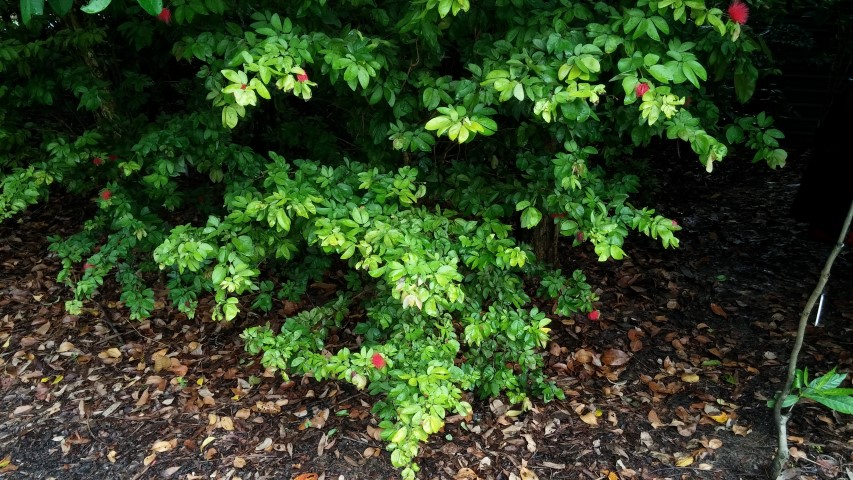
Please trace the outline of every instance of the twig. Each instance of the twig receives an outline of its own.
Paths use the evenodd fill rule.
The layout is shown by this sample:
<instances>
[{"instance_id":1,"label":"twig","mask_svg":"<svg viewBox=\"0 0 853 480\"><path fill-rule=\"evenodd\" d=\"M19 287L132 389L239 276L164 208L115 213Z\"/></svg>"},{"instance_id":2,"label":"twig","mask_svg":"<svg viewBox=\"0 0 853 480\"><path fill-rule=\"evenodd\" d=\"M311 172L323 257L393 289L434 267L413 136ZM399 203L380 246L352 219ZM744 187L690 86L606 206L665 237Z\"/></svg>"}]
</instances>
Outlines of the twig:
<instances>
[{"instance_id":1,"label":"twig","mask_svg":"<svg viewBox=\"0 0 853 480\"><path fill-rule=\"evenodd\" d=\"M790 394L796 373L798 358L804 339L805 332L809 317L814 306L824 289L829 277L832 265L844 246L844 241L853 218L853 203L852 201L837 242L826 261L818 282L806 304L800 317L796 339L789 358L787 379L784 388L776 400L774 408L774 418L777 426L778 444L771 471L771 480L776 480L780 475L789 457L787 441L787 423L790 418L793 406L783 415L782 410L785 401Z\"/></svg>"}]
</instances>

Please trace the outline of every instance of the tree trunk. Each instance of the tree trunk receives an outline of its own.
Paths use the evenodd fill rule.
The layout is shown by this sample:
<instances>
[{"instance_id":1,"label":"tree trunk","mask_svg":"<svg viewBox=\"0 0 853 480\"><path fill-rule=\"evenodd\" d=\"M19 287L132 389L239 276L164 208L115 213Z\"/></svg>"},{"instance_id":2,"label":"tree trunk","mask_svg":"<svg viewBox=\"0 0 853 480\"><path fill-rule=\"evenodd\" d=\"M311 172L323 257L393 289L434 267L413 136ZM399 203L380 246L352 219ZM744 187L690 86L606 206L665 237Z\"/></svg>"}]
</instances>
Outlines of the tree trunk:
<instances>
[{"instance_id":1,"label":"tree trunk","mask_svg":"<svg viewBox=\"0 0 853 480\"><path fill-rule=\"evenodd\" d=\"M537 260L541 261L548 264L555 264L557 260L558 231L553 220L546 216L535 228L530 231L530 242Z\"/></svg>"}]
</instances>

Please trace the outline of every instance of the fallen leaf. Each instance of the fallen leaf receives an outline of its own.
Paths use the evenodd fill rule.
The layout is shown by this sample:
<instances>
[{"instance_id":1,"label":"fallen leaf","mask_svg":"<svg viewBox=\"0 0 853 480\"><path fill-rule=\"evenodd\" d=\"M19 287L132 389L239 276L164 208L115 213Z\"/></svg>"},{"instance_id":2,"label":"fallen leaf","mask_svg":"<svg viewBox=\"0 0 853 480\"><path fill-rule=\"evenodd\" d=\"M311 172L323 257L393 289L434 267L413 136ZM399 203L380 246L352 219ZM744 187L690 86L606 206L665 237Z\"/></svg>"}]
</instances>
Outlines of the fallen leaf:
<instances>
[{"instance_id":1,"label":"fallen leaf","mask_svg":"<svg viewBox=\"0 0 853 480\"><path fill-rule=\"evenodd\" d=\"M256 451L262 451L271 448L273 442L271 438L270 437L266 437L262 442L258 444L255 448Z\"/></svg>"},{"instance_id":2,"label":"fallen leaf","mask_svg":"<svg viewBox=\"0 0 853 480\"><path fill-rule=\"evenodd\" d=\"M110 450L107 455L107 458L110 463L115 463L117 454L118 453L114 450Z\"/></svg>"},{"instance_id":3,"label":"fallen leaf","mask_svg":"<svg viewBox=\"0 0 853 480\"><path fill-rule=\"evenodd\" d=\"M647 417L652 427L656 429L665 426L661 421L658 415L655 410L650 410Z\"/></svg>"},{"instance_id":4,"label":"fallen leaf","mask_svg":"<svg viewBox=\"0 0 853 480\"><path fill-rule=\"evenodd\" d=\"M691 456L683 456L685 457L678 458L675 463L676 466L681 467L685 467L691 465L694 461L693 457Z\"/></svg>"},{"instance_id":5,"label":"fallen leaf","mask_svg":"<svg viewBox=\"0 0 853 480\"><path fill-rule=\"evenodd\" d=\"M737 435L744 436L748 435L752 431L750 428L743 426L737 425L733 425L732 427L732 431Z\"/></svg>"},{"instance_id":6,"label":"fallen leaf","mask_svg":"<svg viewBox=\"0 0 853 480\"><path fill-rule=\"evenodd\" d=\"M612 348L604 351L601 357L602 364L610 366L618 367L627 364L631 357L625 352L621 350Z\"/></svg>"},{"instance_id":7,"label":"fallen leaf","mask_svg":"<svg viewBox=\"0 0 853 480\"><path fill-rule=\"evenodd\" d=\"M171 359L167 356L159 352L152 355L153 368L155 372L159 372L163 370L167 369L171 367Z\"/></svg>"},{"instance_id":8,"label":"fallen leaf","mask_svg":"<svg viewBox=\"0 0 853 480\"><path fill-rule=\"evenodd\" d=\"M806 459L808 458L806 453L800 450L795 447L790 447L789 449L789 453L792 458L799 459Z\"/></svg>"},{"instance_id":9,"label":"fallen leaf","mask_svg":"<svg viewBox=\"0 0 853 480\"><path fill-rule=\"evenodd\" d=\"M245 467L246 463L247 463L245 459L242 457L238 456L234 458L233 462L233 466L236 468L241 468Z\"/></svg>"},{"instance_id":10,"label":"fallen leaf","mask_svg":"<svg viewBox=\"0 0 853 480\"><path fill-rule=\"evenodd\" d=\"M152 451L159 453L165 452L170 450L175 446L169 441L156 441L151 448Z\"/></svg>"},{"instance_id":11,"label":"fallen leaf","mask_svg":"<svg viewBox=\"0 0 853 480\"><path fill-rule=\"evenodd\" d=\"M13 415L18 416L16 415L21 415L25 414L29 412L33 409L33 405L21 405L23 406L16 407L13 412Z\"/></svg>"},{"instance_id":12,"label":"fallen leaf","mask_svg":"<svg viewBox=\"0 0 853 480\"><path fill-rule=\"evenodd\" d=\"M454 475L454 480L480 480L480 478L474 471L469 468L462 468Z\"/></svg>"},{"instance_id":13,"label":"fallen leaf","mask_svg":"<svg viewBox=\"0 0 853 480\"><path fill-rule=\"evenodd\" d=\"M593 426L597 426L598 424L598 419L594 411L591 411L585 414L581 415L580 414L580 418L583 422Z\"/></svg>"},{"instance_id":14,"label":"fallen leaf","mask_svg":"<svg viewBox=\"0 0 853 480\"><path fill-rule=\"evenodd\" d=\"M721 412L720 414L716 415L709 415L710 418L717 422L722 424L726 423L729 417L727 413L725 412Z\"/></svg>"},{"instance_id":15,"label":"fallen leaf","mask_svg":"<svg viewBox=\"0 0 853 480\"><path fill-rule=\"evenodd\" d=\"M220 427L227 431L233 431L235 427L234 428L233 420L229 417L222 417L219 422Z\"/></svg>"},{"instance_id":16,"label":"fallen leaf","mask_svg":"<svg viewBox=\"0 0 853 480\"><path fill-rule=\"evenodd\" d=\"M721 447L724 443L720 440L715 438L710 440L709 440L707 444L707 448L713 449L717 449Z\"/></svg>"},{"instance_id":17,"label":"fallen leaf","mask_svg":"<svg viewBox=\"0 0 853 480\"><path fill-rule=\"evenodd\" d=\"M713 303L711 303L710 307L713 313L719 316L727 319L728 315L726 311L721 307L717 304Z\"/></svg>"},{"instance_id":18,"label":"fallen leaf","mask_svg":"<svg viewBox=\"0 0 853 480\"><path fill-rule=\"evenodd\" d=\"M521 480L539 480L539 477L533 471L529 469L524 466L521 466L519 472Z\"/></svg>"},{"instance_id":19,"label":"fallen leaf","mask_svg":"<svg viewBox=\"0 0 853 480\"><path fill-rule=\"evenodd\" d=\"M170 477L179 471L182 467L180 466L172 466L174 467L170 467L165 470L164 470L162 475L165 479Z\"/></svg>"},{"instance_id":20,"label":"fallen leaf","mask_svg":"<svg viewBox=\"0 0 853 480\"><path fill-rule=\"evenodd\" d=\"M295 480L318 480L318 475L315 473L305 473L297 475L294 479Z\"/></svg>"},{"instance_id":21,"label":"fallen leaf","mask_svg":"<svg viewBox=\"0 0 853 480\"><path fill-rule=\"evenodd\" d=\"M200 447L200 450L204 450L205 447L215 440L215 437L211 436L207 436L203 441Z\"/></svg>"},{"instance_id":22,"label":"fallen leaf","mask_svg":"<svg viewBox=\"0 0 853 480\"><path fill-rule=\"evenodd\" d=\"M156 453L152 453L144 458L143 463L146 467L147 466L151 464L155 461L157 456Z\"/></svg>"},{"instance_id":23,"label":"fallen leaf","mask_svg":"<svg viewBox=\"0 0 853 480\"><path fill-rule=\"evenodd\" d=\"M699 381L700 379L698 375L694 373L685 373L681 376L681 380L682 380L688 383L695 383Z\"/></svg>"}]
</instances>

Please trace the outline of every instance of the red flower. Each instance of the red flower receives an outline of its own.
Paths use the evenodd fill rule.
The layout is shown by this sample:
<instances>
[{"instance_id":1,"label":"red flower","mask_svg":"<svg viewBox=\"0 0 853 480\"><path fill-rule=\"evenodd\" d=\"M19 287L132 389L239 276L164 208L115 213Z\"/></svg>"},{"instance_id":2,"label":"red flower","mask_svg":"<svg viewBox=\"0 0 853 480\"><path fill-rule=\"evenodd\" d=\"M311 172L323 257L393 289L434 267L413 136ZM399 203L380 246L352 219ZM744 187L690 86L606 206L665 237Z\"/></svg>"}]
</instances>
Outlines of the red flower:
<instances>
[{"instance_id":1,"label":"red flower","mask_svg":"<svg viewBox=\"0 0 853 480\"><path fill-rule=\"evenodd\" d=\"M748 19L749 15L749 8L743 3L739 0L734 0L728 8L728 13L731 19L735 22L742 25L746 23Z\"/></svg>"},{"instance_id":2,"label":"red flower","mask_svg":"<svg viewBox=\"0 0 853 480\"><path fill-rule=\"evenodd\" d=\"M112 195L111 191L108 189L106 189L102 191L100 195L103 200L110 200Z\"/></svg>"},{"instance_id":3,"label":"red flower","mask_svg":"<svg viewBox=\"0 0 853 480\"><path fill-rule=\"evenodd\" d=\"M108 158L111 161L115 161L119 158L115 155L109 155Z\"/></svg>"},{"instance_id":4,"label":"red flower","mask_svg":"<svg viewBox=\"0 0 853 480\"><path fill-rule=\"evenodd\" d=\"M596 321L600 318L600 312L597 310L591 311L588 315L589 320Z\"/></svg>"},{"instance_id":5,"label":"red flower","mask_svg":"<svg viewBox=\"0 0 853 480\"><path fill-rule=\"evenodd\" d=\"M672 226L674 227L678 227L679 225L679 223L675 220L671 220Z\"/></svg>"},{"instance_id":6,"label":"red flower","mask_svg":"<svg viewBox=\"0 0 853 480\"><path fill-rule=\"evenodd\" d=\"M241 90L246 90L247 86L246 84L241 84Z\"/></svg>"},{"instance_id":7,"label":"red flower","mask_svg":"<svg viewBox=\"0 0 853 480\"><path fill-rule=\"evenodd\" d=\"M172 14L169 8L163 8L159 14L157 16L158 20L168 25L171 21Z\"/></svg>"},{"instance_id":8,"label":"red flower","mask_svg":"<svg viewBox=\"0 0 853 480\"><path fill-rule=\"evenodd\" d=\"M643 82L638 84L635 88L635 92L637 97L640 98L647 92L650 90L650 86L647 83Z\"/></svg>"},{"instance_id":9,"label":"red flower","mask_svg":"<svg viewBox=\"0 0 853 480\"><path fill-rule=\"evenodd\" d=\"M95 267L95 265L89 263L85 263L83 266L83 269L86 270L90 269Z\"/></svg>"},{"instance_id":10,"label":"red flower","mask_svg":"<svg viewBox=\"0 0 853 480\"><path fill-rule=\"evenodd\" d=\"M578 242L583 242L584 240L584 234L582 231L578 231L576 234L576 238Z\"/></svg>"},{"instance_id":11,"label":"red flower","mask_svg":"<svg viewBox=\"0 0 853 480\"><path fill-rule=\"evenodd\" d=\"M382 354L378 353L374 353L371 359L371 361L374 367L378 369L382 369L386 364L386 362Z\"/></svg>"},{"instance_id":12,"label":"red flower","mask_svg":"<svg viewBox=\"0 0 853 480\"><path fill-rule=\"evenodd\" d=\"M103 160L99 157L95 157L94 159L93 157L92 163L97 166L101 165L103 162Z\"/></svg>"},{"instance_id":13,"label":"red flower","mask_svg":"<svg viewBox=\"0 0 853 480\"><path fill-rule=\"evenodd\" d=\"M296 77L299 82L304 82L309 80L307 73L303 73L301 74L297 74L297 77Z\"/></svg>"}]
</instances>

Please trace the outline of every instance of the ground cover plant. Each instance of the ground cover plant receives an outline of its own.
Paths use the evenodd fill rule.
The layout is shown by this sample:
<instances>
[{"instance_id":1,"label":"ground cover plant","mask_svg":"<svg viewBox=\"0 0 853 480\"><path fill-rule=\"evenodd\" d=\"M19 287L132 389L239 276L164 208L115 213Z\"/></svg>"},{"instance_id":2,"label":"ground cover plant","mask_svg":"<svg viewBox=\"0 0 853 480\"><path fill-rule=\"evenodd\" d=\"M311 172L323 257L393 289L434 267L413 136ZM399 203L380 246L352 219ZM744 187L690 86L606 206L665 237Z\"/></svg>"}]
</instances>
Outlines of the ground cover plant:
<instances>
[{"instance_id":1,"label":"ground cover plant","mask_svg":"<svg viewBox=\"0 0 853 480\"><path fill-rule=\"evenodd\" d=\"M755 90L761 46L748 28L749 10L741 1L719 6L702 1L571 2L431 0L420 2L260 2L190 1L92 2L78 9L72 2L23 0L19 8L4 4L0 66L0 138L0 218L8 221L46 196L55 185L91 202L78 234L51 240L64 265L59 277L75 289L66 310L78 314L106 280L118 282L131 318L149 317L156 301L151 282L166 279L170 299L183 314L233 322L245 310L269 311L280 301L298 302L310 284L324 279L342 286L328 303L293 314L282 326L255 325L243 332L246 348L281 373L340 379L371 392L393 463L407 479L416 475L419 444L441 429L448 414L471 415L464 391L486 396L506 394L511 402L529 408L531 395L549 400L563 395L540 371L551 317L579 315L598 320L597 300L582 271L564 272L550 269L557 234L592 246L600 261L623 259L623 242L630 230L659 240L664 247L678 247L679 223L628 199L642 187L630 167L634 150L662 138L687 143L696 156L684 168L700 166L710 173L737 145L754 151L754 161L780 167L787 159L769 115L738 113ZM357 335L354 344L329 346L328 337L343 328ZM554 302L549 312L536 299Z\"/></svg>"}]
</instances>

